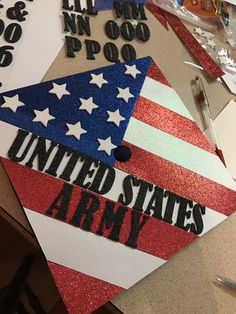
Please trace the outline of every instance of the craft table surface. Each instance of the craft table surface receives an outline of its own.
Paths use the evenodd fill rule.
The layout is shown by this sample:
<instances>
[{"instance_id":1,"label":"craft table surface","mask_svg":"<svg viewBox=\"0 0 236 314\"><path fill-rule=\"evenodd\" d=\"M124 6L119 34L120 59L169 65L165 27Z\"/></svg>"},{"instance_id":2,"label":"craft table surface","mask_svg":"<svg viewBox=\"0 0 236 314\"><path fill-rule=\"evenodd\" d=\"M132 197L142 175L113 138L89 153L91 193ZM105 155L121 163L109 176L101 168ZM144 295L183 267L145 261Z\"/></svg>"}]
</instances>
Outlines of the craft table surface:
<instances>
[{"instance_id":1,"label":"craft table surface","mask_svg":"<svg viewBox=\"0 0 236 314\"><path fill-rule=\"evenodd\" d=\"M126 314L152 314L156 313L175 314L190 313L213 314L219 313L228 314L236 312L236 302L235 295L230 291L217 285L215 281L216 275L220 274L236 280L236 214L231 217L172 258L163 266L155 271L133 287L111 301ZM231 99L236 99L220 82L207 79L198 68L184 63L184 61L195 62L172 30L166 31L148 11L148 24L151 30L151 39L146 43L134 43L137 50L137 57L151 55L171 84L176 90L199 125L203 130L201 115L196 106L192 93L191 82L197 74L201 76L206 87L211 107L212 116L215 117ZM65 49L63 48L48 71L43 80L47 80L103 66L110 65L101 52L94 61L86 60L84 46L78 56L71 59L65 57ZM11 215L27 228L27 222L8 181L4 176L3 168L0 168L0 205ZM103 31L96 36L96 29L103 29L105 21L114 18L113 11L101 12L95 17L90 17L92 34L91 39L99 40L101 44L109 41ZM124 42L117 40L116 43L120 48Z\"/></svg>"}]
</instances>

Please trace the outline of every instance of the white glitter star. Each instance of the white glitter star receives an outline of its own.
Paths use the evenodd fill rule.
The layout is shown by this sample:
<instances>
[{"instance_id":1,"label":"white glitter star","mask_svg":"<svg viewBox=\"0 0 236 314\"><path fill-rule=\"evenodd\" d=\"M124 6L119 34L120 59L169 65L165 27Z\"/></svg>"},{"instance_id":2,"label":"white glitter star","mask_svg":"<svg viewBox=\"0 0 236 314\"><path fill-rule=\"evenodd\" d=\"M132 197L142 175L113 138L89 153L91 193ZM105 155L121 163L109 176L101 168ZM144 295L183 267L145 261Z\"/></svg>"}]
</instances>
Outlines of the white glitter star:
<instances>
[{"instance_id":1,"label":"white glitter star","mask_svg":"<svg viewBox=\"0 0 236 314\"><path fill-rule=\"evenodd\" d=\"M126 89L120 88L118 86L118 91L119 91L118 95L115 97L120 98L126 101L127 104L129 100L129 98L133 98L134 96L130 93L129 88L130 87L124 88Z\"/></svg>"},{"instance_id":2,"label":"white glitter star","mask_svg":"<svg viewBox=\"0 0 236 314\"><path fill-rule=\"evenodd\" d=\"M230 58L226 58L226 61L227 65L232 66L236 65L235 64L234 60Z\"/></svg>"},{"instance_id":3,"label":"white glitter star","mask_svg":"<svg viewBox=\"0 0 236 314\"><path fill-rule=\"evenodd\" d=\"M87 99L79 98L81 102L81 106L80 106L79 110L84 110L88 112L90 114L91 114L93 109L98 108L98 106L93 102L93 98L91 97Z\"/></svg>"},{"instance_id":4,"label":"white glitter star","mask_svg":"<svg viewBox=\"0 0 236 314\"><path fill-rule=\"evenodd\" d=\"M222 48L218 53L219 56L228 56L228 54L227 49Z\"/></svg>"},{"instance_id":5,"label":"white glitter star","mask_svg":"<svg viewBox=\"0 0 236 314\"><path fill-rule=\"evenodd\" d=\"M70 94L66 89L66 85L67 85L66 83L61 85L54 83L53 82L53 87L49 92L49 93L54 94L56 95L59 100L65 95L70 95Z\"/></svg>"},{"instance_id":6,"label":"white glitter star","mask_svg":"<svg viewBox=\"0 0 236 314\"><path fill-rule=\"evenodd\" d=\"M111 122L115 124L115 125L119 127L121 121L125 120L125 118L120 115L120 112L118 108L117 110L113 112L109 111L107 111L107 113L109 116L107 120L107 122Z\"/></svg>"},{"instance_id":7,"label":"white glitter star","mask_svg":"<svg viewBox=\"0 0 236 314\"><path fill-rule=\"evenodd\" d=\"M49 110L47 107L46 109L42 111L36 110L34 110L35 115L35 119L34 117L33 122L38 122L42 123L46 128L48 123L51 120L55 119L55 117L51 115L50 116Z\"/></svg>"},{"instance_id":8,"label":"white glitter star","mask_svg":"<svg viewBox=\"0 0 236 314\"><path fill-rule=\"evenodd\" d=\"M111 150L117 147L116 145L112 144L111 139L111 137L108 137L108 138L104 140L105 139L97 139L100 145L99 146L97 150L100 151L104 151L109 157L111 154Z\"/></svg>"},{"instance_id":9,"label":"white glitter star","mask_svg":"<svg viewBox=\"0 0 236 314\"><path fill-rule=\"evenodd\" d=\"M221 64L227 64L227 57L223 56L221 56L219 57L220 63Z\"/></svg>"},{"instance_id":10,"label":"white glitter star","mask_svg":"<svg viewBox=\"0 0 236 314\"><path fill-rule=\"evenodd\" d=\"M19 96L17 95L11 97L5 96L3 96L4 100L5 101L1 107L3 108L7 108L11 110L15 113L19 106L20 107L21 107L25 105L25 104L19 101Z\"/></svg>"},{"instance_id":11,"label":"white glitter star","mask_svg":"<svg viewBox=\"0 0 236 314\"><path fill-rule=\"evenodd\" d=\"M202 37L206 38L208 40L214 37L214 34L210 33L212 32L203 31Z\"/></svg>"},{"instance_id":12,"label":"white glitter star","mask_svg":"<svg viewBox=\"0 0 236 314\"><path fill-rule=\"evenodd\" d=\"M67 126L69 130L67 131L66 135L68 135L69 137L69 135L73 136L78 140L80 140L81 135L87 133L87 131L81 127L81 123L79 122L77 123L73 125L74 124L68 124L67 122Z\"/></svg>"},{"instance_id":13,"label":"white glitter star","mask_svg":"<svg viewBox=\"0 0 236 314\"><path fill-rule=\"evenodd\" d=\"M102 73L97 75L95 74L91 74L92 79L91 79L89 83L91 84L95 84L96 85L100 88L102 88L103 83L104 84L106 84L109 82L103 78L103 73Z\"/></svg>"},{"instance_id":14,"label":"white glitter star","mask_svg":"<svg viewBox=\"0 0 236 314\"><path fill-rule=\"evenodd\" d=\"M213 49L214 49L216 45L214 41L212 39L208 39L207 42L208 47L209 46Z\"/></svg>"},{"instance_id":15,"label":"white glitter star","mask_svg":"<svg viewBox=\"0 0 236 314\"><path fill-rule=\"evenodd\" d=\"M126 69L125 74L131 75L133 78L136 78L137 75L142 73L137 69L135 64L130 66L129 65L125 65Z\"/></svg>"},{"instance_id":16,"label":"white glitter star","mask_svg":"<svg viewBox=\"0 0 236 314\"><path fill-rule=\"evenodd\" d=\"M199 26L198 28L194 28L194 32L200 36L202 36L204 32L203 31Z\"/></svg>"}]
</instances>

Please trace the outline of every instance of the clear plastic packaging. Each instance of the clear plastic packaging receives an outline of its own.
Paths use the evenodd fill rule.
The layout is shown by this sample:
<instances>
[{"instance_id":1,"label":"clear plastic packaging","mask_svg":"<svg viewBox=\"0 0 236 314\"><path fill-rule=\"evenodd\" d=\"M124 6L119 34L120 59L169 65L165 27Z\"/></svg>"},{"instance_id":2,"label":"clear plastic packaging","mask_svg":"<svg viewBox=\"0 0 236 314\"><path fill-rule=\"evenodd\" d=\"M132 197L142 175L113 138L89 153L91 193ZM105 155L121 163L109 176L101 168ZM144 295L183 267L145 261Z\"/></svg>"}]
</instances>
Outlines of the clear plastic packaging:
<instances>
[{"instance_id":1,"label":"clear plastic packaging","mask_svg":"<svg viewBox=\"0 0 236 314\"><path fill-rule=\"evenodd\" d=\"M174 15L175 15L184 20L199 27L212 31L213 30L215 26L211 23L205 21L201 19L201 18L187 10L184 6L180 5L176 0L153 0L154 4L155 4L162 9Z\"/></svg>"},{"instance_id":2,"label":"clear plastic packaging","mask_svg":"<svg viewBox=\"0 0 236 314\"><path fill-rule=\"evenodd\" d=\"M222 23L224 27L225 33L227 40L232 47L236 49L236 6L233 4L225 1L215 0L213 3L216 9L216 11L219 16Z\"/></svg>"}]
</instances>

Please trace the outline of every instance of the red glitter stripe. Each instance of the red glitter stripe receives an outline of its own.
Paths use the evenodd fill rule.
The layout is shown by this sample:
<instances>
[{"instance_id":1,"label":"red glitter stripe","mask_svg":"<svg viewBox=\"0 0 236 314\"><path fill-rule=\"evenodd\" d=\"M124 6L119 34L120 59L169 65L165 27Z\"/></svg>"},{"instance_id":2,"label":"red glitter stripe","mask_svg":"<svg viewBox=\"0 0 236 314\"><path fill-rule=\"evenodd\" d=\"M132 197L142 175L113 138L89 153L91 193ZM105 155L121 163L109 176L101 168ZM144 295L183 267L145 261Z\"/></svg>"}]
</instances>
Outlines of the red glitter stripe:
<instances>
[{"instance_id":1,"label":"red glitter stripe","mask_svg":"<svg viewBox=\"0 0 236 314\"><path fill-rule=\"evenodd\" d=\"M148 71L147 76L165 85L170 87L170 84L162 73L161 71L154 61L153 60Z\"/></svg>"},{"instance_id":2,"label":"red glitter stripe","mask_svg":"<svg viewBox=\"0 0 236 314\"><path fill-rule=\"evenodd\" d=\"M122 292L124 289L96 278L86 275L82 273L54 263L49 261L48 264L50 270L53 276L59 291L65 304L67 309L70 314L88 314L94 311L101 306L107 302L112 298Z\"/></svg>"},{"instance_id":3,"label":"red glitter stripe","mask_svg":"<svg viewBox=\"0 0 236 314\"><path fill-rule=\"evenodd\" d=\"M224 73L220 67L218 66L201 45L194 37L178 17L171 14L163 10L161 10L166 18L168 22L181 40L182 40L184 44L190 51L195 58L204 69L212 78L216 78L220 77L225 74Z\"/></svg>"},{"instance_id":4,"label":"red glitter stripe","mask_svg":"<svg viewBox=\"0 0 236 314\"><path fill-rule=\"evenodd\" d=\"M43 214L45 213L61 190L64 184L62 180L56 179L50 176L28 168L24 166L14 163L6 159L2 158L3 164L7 172L19 198L23 206ZM138 249L142 251L166 260L197 238L197 236L191 233L185 231L175 226L153 217L150 217L139 234L138 243ZM70 222L76 208L81 197L81 193L86 190L75 185L69 207L66 222ZM128 208L121 230L119 238L119 242L124 244L127 240L129 236L131 225L131 217L133 209ZM100 202L100 208L94 215L94 221L91 230L95 234L98 229L105 206L106 198L97 195ZM105 230L103 236L107 238L109 234L110 230ZM140 220L146 215L141 214Z\"/></svg>"},{"instance_id":5,"label":"red glitter stripe","mask_svg":"<svg viewBox=\"0 0 236 314\"><path fill-rule=\"evenodd\" d=\"M138 100L132 116L137 119L145 123L161 130L194 145L195 145L211 153L215 154L215 153L202 133L194 121L188 119L164 107L145 98L140 96Z\"/></svg>"},{"instance_id":6,"label":"red glitter stripe","mask_svg":"<svg viewBox=\"0 0 236 314\"><path fill-rule=\"evenodd\" d=\"M153 3L150 2L145 5L146 7L153 15L164 27L167 31L168 29L168 27L166 19L159 7L157 6Z\"/></svg>"},{"instance_id":7,"label":"red glitter stripe","mask_svg":"<svg viewBox=\"0 0 236 314\"><path fill-rule=\"evenodd\" d=\"M127 142L122 143L131 149L132 155L131 159L127 162L124 163L116 162L115 167L121 170L136 176L173 192L181 196L194 201L228 216L234 212L236 208L236 192L187 169L181 167L167 160L146 151Z\"/></svg>"}]
</instances>

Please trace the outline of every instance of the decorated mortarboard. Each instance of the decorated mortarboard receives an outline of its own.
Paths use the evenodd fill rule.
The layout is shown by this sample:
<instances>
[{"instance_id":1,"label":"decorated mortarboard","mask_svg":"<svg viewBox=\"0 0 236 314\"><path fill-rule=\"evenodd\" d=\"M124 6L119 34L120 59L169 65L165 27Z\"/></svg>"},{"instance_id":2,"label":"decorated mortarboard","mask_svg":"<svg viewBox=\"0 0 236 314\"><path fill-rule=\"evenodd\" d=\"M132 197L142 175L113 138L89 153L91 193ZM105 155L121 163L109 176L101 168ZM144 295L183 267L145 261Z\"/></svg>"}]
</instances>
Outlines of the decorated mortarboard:
<instances>
[{"instance_id":1,"label":"decorated mortarboard","mask_svg":"<svg viewBox=\"0 0 236 314\"><path fill-rule=\"evenodd\" d=\"M51 271L69 313L89 313L119 293L128 288L159 267L180 250L227 218L236 208L236 184L195 123L179 97L149 56L131 62L113 65L0 94L0 149L1 159L46 257Z\"/></svg>"}]
</instances>

